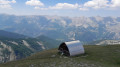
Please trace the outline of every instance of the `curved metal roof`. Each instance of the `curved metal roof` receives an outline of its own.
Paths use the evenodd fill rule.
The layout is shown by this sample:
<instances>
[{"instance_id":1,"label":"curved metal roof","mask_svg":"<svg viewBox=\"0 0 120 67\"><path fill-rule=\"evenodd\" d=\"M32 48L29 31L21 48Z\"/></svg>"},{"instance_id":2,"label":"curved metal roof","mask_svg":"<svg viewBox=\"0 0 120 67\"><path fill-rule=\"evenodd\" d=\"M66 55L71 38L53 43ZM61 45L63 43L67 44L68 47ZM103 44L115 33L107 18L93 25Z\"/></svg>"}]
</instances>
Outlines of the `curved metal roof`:
<instances>
[{"instance_id":1,"label":"curved metal roof","mask_svg":"<svg viewBox=\"0 0 120 67\"><path fill-rule=\"evenodd\" d=\"M85 53L84 52L84 48L82 44L81 44L79 40L75 41L67 42L64 42L68 48L70 56L74 56L77 55ZM62 45L62 44L61 43L61 45Z\"/></svg>"}]
</instances>

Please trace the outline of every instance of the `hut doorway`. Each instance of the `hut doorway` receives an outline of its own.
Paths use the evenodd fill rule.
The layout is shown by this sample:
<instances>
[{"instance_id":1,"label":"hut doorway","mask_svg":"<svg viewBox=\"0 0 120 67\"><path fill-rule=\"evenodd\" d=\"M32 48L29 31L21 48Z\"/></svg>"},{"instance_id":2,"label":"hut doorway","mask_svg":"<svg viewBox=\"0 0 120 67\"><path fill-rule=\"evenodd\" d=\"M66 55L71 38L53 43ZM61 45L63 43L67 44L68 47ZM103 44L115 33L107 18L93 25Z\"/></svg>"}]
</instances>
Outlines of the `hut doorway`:
<instances>
[{"instance_id":1,"label":"hut doorway","mask_svg":"<svg viewBox=\"0 0 120 67\"><path fill-rule=\"evenodd\" d=\"M67 45L64 43L62 43L59 48L60 49L58 49L61 54L63 55L70 56L70 55Z\"/></svg>"}]
</instances>

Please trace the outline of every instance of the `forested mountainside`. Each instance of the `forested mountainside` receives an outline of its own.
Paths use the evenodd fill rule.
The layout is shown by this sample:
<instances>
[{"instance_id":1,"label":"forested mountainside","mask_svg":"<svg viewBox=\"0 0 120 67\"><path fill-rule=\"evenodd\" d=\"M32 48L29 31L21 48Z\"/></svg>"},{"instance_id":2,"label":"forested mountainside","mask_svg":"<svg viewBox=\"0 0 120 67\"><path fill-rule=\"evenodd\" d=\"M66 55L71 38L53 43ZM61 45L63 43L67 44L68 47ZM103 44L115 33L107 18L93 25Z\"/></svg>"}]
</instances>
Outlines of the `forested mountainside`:
<instances>
[{"instance_id":1,"label":"forested mountainside","mask_svg":"<svg viewBox=\"0 0 120 67\"><path fill-rule=\"evenodd\" d=\"M16 38L14 39L22 38L26 38L28 37L21 34L10 32L2 30L0 30L0 38L3 38L1 37L6 38L4 37L9 38Z\"/></svg>"},{"instance_id":2,"label":"forested mountainside","mask_svg":"<svg viewBox=\"0 0 120 67\"><path fill-rule=\"evenodd\" d=\"M24 58L31 55L31 54L41 51L49 49L58 47L58 46L60 42L56 40L52 39L42 35L36 38L32 38L25 36L22 37L22 35L13 33L11 32L12 33L5 31L4 32L4 33L0 31L0 63L5 62L16 60ZM10 35L12 36L8 36L8 34ZM5 37L3 36L4 34L5 36Z\"/></svg>"}]
</instances>

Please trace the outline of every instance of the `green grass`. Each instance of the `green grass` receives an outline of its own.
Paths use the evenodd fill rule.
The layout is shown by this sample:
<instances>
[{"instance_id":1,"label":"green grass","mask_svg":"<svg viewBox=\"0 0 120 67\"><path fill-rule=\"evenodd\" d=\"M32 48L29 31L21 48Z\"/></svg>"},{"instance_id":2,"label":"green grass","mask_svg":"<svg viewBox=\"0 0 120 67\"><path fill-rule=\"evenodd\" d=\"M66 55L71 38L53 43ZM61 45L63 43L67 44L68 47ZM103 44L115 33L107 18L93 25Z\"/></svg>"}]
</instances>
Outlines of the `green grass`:
<instances>
[{"instance_id":1,"label":"green grass","mask_svg":"<svg viewBox=\"0 0 120 67\"><path fill-rule=\"evenodd\" d=\"M8 63L0 64L0 67L120 67L120 45L112 45L114 46L110 45L112 46L84 46L85 48L85 52L87 52L83 55L76 56L72 57L60 56L62 55L58 54L58 50L56 49L48 50L41 52L35 54L27 58L21 60L9 62Z\"/></svg>"}]
</instances>

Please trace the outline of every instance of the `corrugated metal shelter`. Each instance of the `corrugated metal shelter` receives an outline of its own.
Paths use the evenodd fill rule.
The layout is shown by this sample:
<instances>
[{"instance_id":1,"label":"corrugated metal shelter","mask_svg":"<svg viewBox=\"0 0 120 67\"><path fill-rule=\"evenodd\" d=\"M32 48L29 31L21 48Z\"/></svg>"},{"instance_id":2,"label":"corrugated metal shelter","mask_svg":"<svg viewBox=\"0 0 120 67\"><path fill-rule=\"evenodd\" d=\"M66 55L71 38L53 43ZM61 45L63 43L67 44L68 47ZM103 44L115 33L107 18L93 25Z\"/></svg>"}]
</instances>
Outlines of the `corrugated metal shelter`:
<instances>
[{"instance_id":1,"label":"corrugated metal shelter","mask_svg":"<svg viewBox=\"0 0 120 67\"><path fill-rule=\"evenodd\" d=\"M82 44L81 44L79 40L76 41L66 42L61 43L58 49L60 52L61 53L68 56L73 56L81 54L84 54L84 48Z\"/></svg>"}]
</instances>

